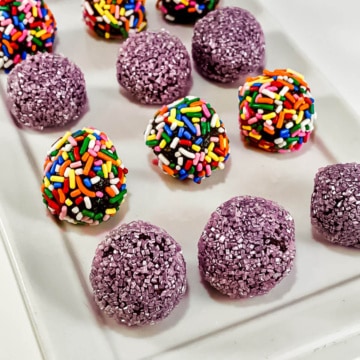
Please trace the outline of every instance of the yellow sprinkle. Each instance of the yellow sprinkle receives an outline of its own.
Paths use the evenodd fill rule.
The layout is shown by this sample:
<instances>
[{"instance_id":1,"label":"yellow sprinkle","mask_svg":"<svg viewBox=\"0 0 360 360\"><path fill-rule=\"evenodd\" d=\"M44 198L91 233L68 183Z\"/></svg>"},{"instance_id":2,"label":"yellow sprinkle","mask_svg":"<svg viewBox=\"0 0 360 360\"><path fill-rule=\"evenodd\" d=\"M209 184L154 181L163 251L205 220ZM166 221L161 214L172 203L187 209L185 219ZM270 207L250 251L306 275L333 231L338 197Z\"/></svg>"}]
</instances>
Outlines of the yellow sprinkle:
<instances>
[{"instance_id":1,"label":"yellow sprinkle","mask_svg":"<svg viewBox=\"0 0 360 360\"><path fill-rule=\"evenodd\" d=\"M57 182L64 182L64 177L60 176L53 175L50 177L50 181Z\"/></svg>"},{"instance_id":2,"label":"yellow sprinkle","mask_svg":"<svg viewBox=\"0 0 360 360\"><path fill-rule=\"evenodd\" d=\"M173 108L170 110L170 115L168 116L175 119L176 115L176 110L177 109Z\"/></svg>"},{"instance_id":3,"label":"yellow sprinkle","mask_svg":"<svg viewBox=\"0 0 360 360\"><path fill-rule=\"evenodd\" d=\"M75 171L74 169L70 169L69 174L69 185L70 189L75 189L76 187L75 175Z\"/></svg>"},{"instance_id":4,"label":"yellow sprinkle","mask_svg":"<svg viewBox=\"0 0 360 360\"><path fill-rule=\"evenodd\" d=\"M110 5L106 4L103 6L104 9L109 10L110 9Z\"/></svg>"},{"instance_id":5,"label":"yellow sprinkle","mask_svg":"<svg viewBox=\"0 0 360 360\"><path fill-rule=\"evenodd\" d=\"M245 120L246 119L246 115L243 113L242 112L240 116L242 120Z\"/></svg>"},{"instance_id":6,"label":"yellow sprinkle","mask_svg":"<svg viewBox=\"0 0 360 360\"><path fill-rule=\"evenodd\" d=\"M38 14L36 6L33 6L32 9L32 13L33 17L37 17Z\"/></svg>"},{"instance_id":7,"label":"yellow sprinkle","mask_svg":"<svg viewBox=\"0 0 360 360\"><path fill-rule=\"evenodd\" d=\"M304 111L301 110L301 112L300 110L298 116L296 120L296 124L299 124L303 119Z\"/></svg>"},{"instance_id":8,"label":"yellow sprinkle","mask_svg":"<svg viewBox=\"0 0 360 360\"><path fill-rule=\"evenodd\" d=\"M274 112L269 113L264 115L262 115L262 119L265 120L274 119L272 118L276 117L276 113Z\"/></svg>"},{"instance_id":9,"label":"yellow sprinkle","mask_svg":"<svg viewBox=\"0 0 360 360\"><path fill-rule=\"evenodd\" d=\"M36 37L40 38L42 35L46 34L47 31L44 29L41 30L36 33Z\"/></svg>"},{"instance_id":10,"label":"yellow sprinkle","mask_svg":"<svg viewBox=\"0 0 360 360\"><path fill-rule=\"evenodd\" d=\"M67 206L71 206L73 203L68 197L65 201L65 203Z\"/></svg>"},{"instance_id":11,"label":"yellow sprinkle","mask_svg":"<svg viewBox=\"0 0 360 360\"><path fill-rule=\"evenodd\" d=\"M215 143L213 142L211 142L208 147L208 151L211 152L212 152L215 146Z\"/></svg>"},{"instance_id":12,"label":"yellow sprinkle","mask_svg":"<svg viewBox=\"0 0 360 360\"><path fill-rule=\"evenodd\" d=\"M106 164L108 173L112 172L111 171L112 165L112 161L108 160L110 161L106 161Z\"/></svg>"},{"instance_id":13,"label":"yellow sprinkle","mask_svg":"<svg viewBox=\"0 0 360 360\"><path fill-rule=\"evenodd\" d=\"M251 126L247 126L243 125L241 128L244 130L246 130L251 131L252 129L252 127Z\"/></svg>"},{"instance_id":14,"label":"yellow sprinkle","mask_svg":"<svg viewBox=\"0 0 360 360\"><path fill-rule=\"evenodd\" d=\"M105 31L105 35L104 35L106 39L109 39L110 37L110 33L106 32Z\"/></svg>"},{"instance_id":15,"label":"yellow sprinkle","mask_svg":"<svg viewBox=\"0 0 360 360\"><path fill-rule=\"evenodd\" d=\"M251 132L250 131L249 136L257 140L260 140L261 139L261 135L257 133Z\"/></svg>"},{"instance_id":16,"label":"yellow sprinkle","mask_svg":"<svg viewBox=\"0 0 360 360\"><path fill-rule=\"evenodd\" d=\"M201 121L201 119L196 117L192 117L191 120L193 123L197 123Z\"/></svg>"},{"instance_id":17,"label":"yellow sprinkle","mask_svg":"<svg viewBox=\"0 0 360 360\"><path fill-rule=\"evenodd\" d=\"M105 9L104 14L113 24L117 24L117 21L113 15L107 10L106 11Z\"/></svg>"},{"instance_id":18,"label":"yellow sprinkle","mask_svg":"<svg viewBox=\"0 0 360 360\"><path fill-rule=\"evenodd\" d=\"M195 107L191 107L181 108L180 111L182 114L186 113L197 112L201 112L202 110L201 106L193 106Z\"/></svg>"},{"instance_id":19,"label":"yellow sprinkle","mask_svg":"<svg viewBox=\"0 0 360 360\"><path fill-rule=\"evenodd\" d=\"M165 138L164 140L163 138L160 142L159 146L162 150L167 144Z\"/></svg>"},{"instance_id":20,"label":"yellow sprinkle","mask_svg":"<svg viewBox=\"0 0 360 360\"><path fill-rule=\"evenodd\" d=\"M297 113L296 112L294 109L284 109L284 111L283 109L284 113L289 113L293 115Z\"/></svg>"},{"instance_id":21,"label":"yellow sprinkle","mask_svg":"<svg viewBox=\"0 0 360 360\"><path fill-rule=\"evenodd\" d=\"M205 157L205 161L208 163L212 162L211 161L211 157L207 155Z\"/></svg>"},{"instance_id":22,"label":"yellow sprinkle","mask_svg":"<svg viewBox=\"0 0 360 360\"><path fill-rule=\"evenodd\" d=\"M120 9L120 16L124 16L125 14L125 9L126 8L122 7Z\"/></svg>"},{"instance_id":23,"label":"yellow sprinkle","mask_svg":"<svg viewBox=\"0 0 360 360\"><path fill-rule=\"evenodd\" d=\"M43 182L46 188L50 186L51 184L48 178L46 177L45 176Z\"/></svg>"},{"instance_id":24,"label":"yellow sprinkle","mask_svg":"<svg viewBox=\"0 0 360 360\"><path fill-rule=\"evenodd\" d=\"M67 131L62 138L58 140L56 144L54 145L55 147L55 149L60 149L64 144L67 140L70 135L71 135L70 131Z\"/></svg>"},{"instance_id":25,"label":"yellow sprinkle","mask_svg":"<svg viewBox=\"0 0 360 360\"><path fill-rule=\"evenodd\" d=\"M249 86L249 87L255 83L260 83L262 84L273 81L273 79L271 78L266 77L262 76L260 76L256 78L252 81L247 83Z\"/></svg>"},{"instance_id":26,"label":"yellow sprinkle","mask_svg":"<svg viewBox=\"0 0 360 360\"><path fill-rule=\"evenodd\" d=\"M252 100L253 99L249 96L248 96L244 99L248 102L251 102Z\"/></svg>"},{"instance_id":27,"label":"yellow sprinkle","mask_svg":"<svg viewBox=\"0 0 360 360\"><path fill-rule=\"evenodd\" d=\"M108 178L108 170L106 164L103 163L102 166L102 170L104 177L104 178Z\"/></svg>"},{"instance_id":28,"label":"yellow sprinkle","mask_svg":"<svg viewBox=\"0 0 360 360\"><path fill-rule=\"evenodd\" d=\"M219 157L213 152L209 152L208 155L211 159L215 161L219 161Z\"/></svg>"},{"instance_id":29,"label":"yellow sprinkle","mask_svg":"<svg viewBox=\"0 0 360 360\"><path fill-rule=\"evenodd\" d=\"M150 134L152 135L148 135L147 138L148 141L155 140L156 138L156 134Z\"/></svg>"},{"instance_id":30,"label":"yellow sprinkle","mask_svg":"<svg viewBox=\"0 0 360 360\"><path fill-rule=\"evenodd\" d=\"M202 149L201 148L199 145L194 144L190 147L195 151L198 152Z\"/></svg>"},{"instance_id":31,"label":"yellow sprinkle","mask_svg":"<svg viewBox=\"0 0 360 360\"><path fill-rule=\"evenodd\" d=\"M107 148L111 148L113 145L112 141L111 140L107 140L105 143L105 144Z\"/></svg>"},{"instance_id":32,"label":"yellow sprinkle","mask_svg":"<svg viewBox=\"0 0 360 360\"><path fill-rule=\"evenodd\" d=\"M104 15L104 11L103 10L99 4L100 3L94 3L94 6L98 13L102 16Z\"/></svg>"},{"instance_id":33,"label":"yellow sprinkle","mask_svg":"<svg viewBox=\"0 0 360 360\"><path fill-rule=\"evenodd\" d=\"M286 71L291 73L297 76L302 79L304 79L304 76L300 73L292 69L288 68L287 70L286 68Z\"/></svg>"},{"instance_id":34,"label":"yellow sprinkle","mask_svg":"<svg viewBox=\"0 0 360 360\"><path fill-rule=\"evenodd\" d=\"M109 215L114 215L116 213L116 209L114 208L109 208L105 210L105 213Z\"/></svg>"},{"instance_id":35,"label":"yellow sprinkle","mask_svg":"<svg viewBox=\"0 0 360 360\"><path fill-rule=\"evenodd\" d=\"M68 153L64 151L64 152L61 153L62 156L64 160L67 160L69 158Z\"/></svg>"}]
</instances>

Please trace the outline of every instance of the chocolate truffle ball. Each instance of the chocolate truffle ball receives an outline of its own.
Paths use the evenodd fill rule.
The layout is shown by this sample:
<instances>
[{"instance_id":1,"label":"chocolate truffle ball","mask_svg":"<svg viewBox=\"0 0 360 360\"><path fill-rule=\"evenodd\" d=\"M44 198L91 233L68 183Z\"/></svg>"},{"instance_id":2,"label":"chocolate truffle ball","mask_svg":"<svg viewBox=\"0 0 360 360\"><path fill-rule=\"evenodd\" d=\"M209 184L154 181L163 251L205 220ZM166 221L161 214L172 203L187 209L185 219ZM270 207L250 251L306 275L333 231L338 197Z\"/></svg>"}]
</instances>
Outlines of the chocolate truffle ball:
<instances>
[{"instance_id":1,"label":"chocolate truffle ball","mask_svg":"<svg viewBox=\"0 0 360 360\"><path fill-rule=\"evenodd\" d=\"M127 192L126 185L126 178L127 170L123 165L117 154L115 147L105 133L93 128L84 128L73 133L67 132L52 145L47 154L44 164L43 179L41 189L44 202L51 214L59 220L63 220L75 224L84 224L95 225L108 220L116 214Z\"/></svg>"},{"instance_id":2,"label":"chocolate truffle ball","mask_svg":"<svg viewBox=\"0 0 360 360\"><path fill-rule=\"evenodd\" d=\"M145 0L119 0L115 1L111 0L84 0L82 5L83 11L83 19L90 30L100 37L107 39L125 39L132 33L136 33L144 30L147 26L145 4Z\"/></svg>"},{"instance_id":3,"label":"chocolate truffle ball","mask_svg":"<svg viewBox=\"0 0 360 360\"><path fill-rule=\"evenodd\" d=\"M41 52L52 52L57 28L56 22L52 12L43 0L23 0L19 1L7 0L0 0L0 16L1 20L0 35L0 69L4 68L6 74L17 64L26 59L28 55L32 55Z\"/></svg>"},{"instance_id":4,"label":"chocolate truffle ball","mask_svg":"<svg viewBox=\"0 0 360 360\"><path fill-rule=\"evenodd\" d=\"M310 89L302 74L290 69L279 69L272 71L264 69L262 75L247 79L244 85L239 87L239 122L241 134L245 142L250 145L257 147L269 152L285 153L299 150L308 141L313 130L316 117L314 99L311 94Z\"/></svg>"},{"instance_id":5,"label":"chocolate truffle ball","mask_svg":"<svg viewBox=\"0 0 360 360\"><path fill-rule=\"evenodd\" d=\"M91 267L90 280L93 290L95 301L99 307L107 316L112 317L119 322L130 326L152 324L167 317L185 294L186 288L186 265L182 254L180 245L163 229L144 221L134 221L128 224L123 224L106 235L105 240L100 243L96 251Z\"/></svg>"},{"instance_id":6,"label":"chocolate truffle ball","mask_svg":"<svg viewBox=\"0 0 360 360\"><path fill-rule=\"evenodd\" d=\"M210 176L216 169L225 169L225 163L230 155L229 140L226 133L225 127L219 116L210 104L197 97L187 96L161 108L150 121L145 132L145 142L153 151L157 158L157 165L161 168L163 172L179 180L191 179L196 183L201 183L201 180Z\"/></svg>"},{"instance_id":7,"label":"chocolate truffle ball","mask_svg":"<svg viewBox=\"0 0 360 360\"><path fill-rule=\"evenodd\" d=\"M183 24L193 23L197 20L216 8L220 0L192 0L188 1L170 0L157 0L157 7L163 14L164 19L170 22L178 23Z\"/></svg>"},{"instance_id":8,"label":"chocolate truffle ball","mask_svg":"<svg viewBox=\"0 0 360 360\"><path fill-rule=\"evenodd\" d=\"M165 104L185 95L188 89L191 72L191 62L189 54L180 39L163 30L158 32L151 32L149 31L134 35L127 39L120 48L117 60L117 77L119 84L123 87L139 102L145 104Z\"/></svg>"},{"instance_id":9,"label":"chocolate truffle ball","mask_svg":"<svg viewBox=\"0 0 360 360\"><path fill-rule=\"evenodd\" d=\"M254 16L248 11L237 7L224 7L211 12L195 23L192 41L192 56L199 72L205 77L218 82L227 83L238 81L241 75L249 74L255 71L263 65L265 56L265 41L263 32L261 26Z\"/></svg>"},{"instance_id":10,"label":"chocolate truffle ball","mask_svg":"<svg viewBox=\"0 0 360 360\"><path fill-rule=\"evenodd\" d=\"M313 192L311 198L311 222L315 230L326 240L333 243L344 246L352 246L360 248L360 164L356 163L346 163L330 165L319 169L315 176Z\"/></svg>"},{"instance_id":11,"label":"chocolate truffle ball","mask_svg":"<svg viewBox=\"0 0 360 360\"><path fill-rule=\"evenodd\" d=\"M20 125L39 130L52 127L64 126L77 119L83 114L87 105L87 101L86 86L84 76L80 68L67 58L60 54L38 53L35 55L29 56L12 70L7 79L7 92L10 111L16 120Z\"/></svg>"},{"instance_id":12,"label":"chocolate truffle ball","mask_svg":"<svg viewBox=\"0 0 360 360\"><path fill-rule=\"evenodd\" d=\"M247 196L237 196L221 204L211 216L203 231L198 244L198 252L199 268L203 279L220 292L232 298L244 298L267 293L277 285L291 270L295 256L295 234L294 221L289 212L274 202L259 197Z\"/></svg>"}]
</instances>

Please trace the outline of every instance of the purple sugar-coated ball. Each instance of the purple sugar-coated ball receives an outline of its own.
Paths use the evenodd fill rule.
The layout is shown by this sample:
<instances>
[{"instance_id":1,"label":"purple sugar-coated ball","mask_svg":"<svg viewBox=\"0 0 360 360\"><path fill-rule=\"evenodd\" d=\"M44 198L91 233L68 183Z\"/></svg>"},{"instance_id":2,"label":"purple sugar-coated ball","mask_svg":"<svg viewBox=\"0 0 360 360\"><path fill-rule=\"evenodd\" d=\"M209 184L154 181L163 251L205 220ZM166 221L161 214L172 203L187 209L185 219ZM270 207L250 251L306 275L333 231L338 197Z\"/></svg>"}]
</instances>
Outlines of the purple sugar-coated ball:
<instances>
[{"instance_id":1,"label":"purple sugar-coated ball","mask_svg":"<svg viewBox=\"0 0 360 360\"><path fill-rule=\"evenodd\" d=\"M295 228L294 221L289 212L275 202L258 197L248 196L238 196L230 199L219 206L212 214L202 233L198 245L199 270L203 279L220 292L232 298L245 298L267 293L277 285L291 270L295 256Z\"/></svg>"},{"instance_id":2,"label":"purple sugar-coated ball","mask_svg":"<svg viewBox=\"0 0 360 360\"><path fill-rule=\"evenodd\" d=\"M224 7L211 12L195 23L192 41L192 56L198 70L203 76L212 80L223 83L228 83L238 81L241 75L249 74L255 71L264 65L265 57L265 38L261 25L252 14L248 11L238 7Z\"/></svg>"},{"instance_id":3,"label":"purple sugar-coated ball","mask_svg":"<svg viewBox=\"0 0 360 360\"><path fill-rule=\"evenodd\" d=\"M80 68L66 57L60 54L50 53L39 53L29 56L23 61L15 66L8 76L7 83L7 91L9 106L11 112L15 119L20 125L39 130L46 128L63 126L79 118L85 110L87 105L87 101L86 86L84 76Z\"/></svg>"},{"instance_id":4,"label":"purple sugar-coated ball","mask_svg":"<svg viewBox=\"0 0 360 360\"><path fill-rule=\"evenodd\" d=\"M344 246L351 246L360 248L360 164L356 163L347 163L330 165L319 169L315 175L313 192L311 198L311 222L315 230L326 240L333 243Z\"/></svg>"},{"instance_id":5,"label":"purple sugar-coated ball","mask_svg":"<svg viewBox=\"0 0 360 360\"><path fill-rule=\"evenodd\" d=\"M96 303L105 314L128 326L152 324L168 316L184 295L186 290L186 264L182 254L181 247L165 230L141 220L122 225L107 234L105 240L98 245L91 267L90 280L93 290Z\"/></svg>"},{"instance_id":6,"label":"purple sugar-coated ball","mask_svg":"<svg viewBox=\"0 0 360 360\"><path fill-rule=\"evenodd\" d=\"M118 54L116 67L117 71L117 79L120 85L126 89L138 102L145 104L166 104L186 95L189 85L191 74L191 61L189 53L179 38L170 34L164 30L157 32L143 32L129 37L121 46Z\"/></svg>"}]
</instances>

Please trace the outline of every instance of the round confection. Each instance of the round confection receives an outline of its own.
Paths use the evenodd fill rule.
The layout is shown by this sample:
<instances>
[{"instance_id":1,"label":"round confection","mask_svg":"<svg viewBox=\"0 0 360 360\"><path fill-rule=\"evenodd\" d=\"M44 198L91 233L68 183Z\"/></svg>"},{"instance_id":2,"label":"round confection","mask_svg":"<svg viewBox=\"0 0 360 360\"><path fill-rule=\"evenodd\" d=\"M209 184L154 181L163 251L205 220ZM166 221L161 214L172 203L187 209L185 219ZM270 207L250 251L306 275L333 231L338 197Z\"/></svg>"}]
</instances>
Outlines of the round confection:
<instances>
[{"instance_id":1,"label":"round confection","mask_svg":"<svg viewBox=\"0 0 360 360\"><path fill-rule=\"evenodd\" d=\"M225 163L230 155L229 142L224 125L219 116L210 104L197 97L188 96L177 100L169 105L165 105L155 113L154 117L149 122L144 135L146 145L152 149L157 158L156 162L163 172L171 176L180 180L191 179L196 183L201 183L202 179L211 176L212 172L217 169L224 169Z\"/></svg>"},{"instance_id":2,"label":"round confection","mask_svg":"<svg viewBox=\"0 0 360 360\"><path fill-rule=\"evenodd\" d=\"M315 230L326 240L333 243L344 246L351 246L360 248L360 164L356 163L346 163L330 165L319 169L315 175L313 192L311 198L311 222Z\"/></svg>"},{"instance_id":3,"label":"round confection","mask_svg":"<svg viewBox=\"0 0 360 360\"><path fill-rule=\"evenodd\" d=\"M314 123L316 119L316 114L314 104L314 99L311 94L310 89L302 74L290 69L279 69L271 71L265 69L262 75L252 78L248 78L244 85L239 87L239 122L241 135L246 143L270 152L284 153L299 150L309 139L314 127Z\"/></svg>"},{"instance_id":4,"label":"round confection","mask_svg":"<svg viewBox=\"0 0 360 360\"><path fill-rule=\"evenodd\" d=\"M157 0L157 7L163 14L164 19L170 22L185 24L193 23L197 20L216 8L220 0L192 0L188 1L170 0Z\"/></svg>"},{"instance_id":5,"label":"round confection","mask_svg":"<svg viewBox=\"0 0 360 360\"><path fill-rule=\"evenodd\" d=\"M258 197L248 196L238 196L230 199L219 206L211 215L203 231L198 244L198 252L199 268L203 279L220 292L232 298L245 298L267 293L277 285L291 270L295 256L295 230L294 221L289 212L275 202Z\"/></svg>"},{"instance_id":6,"label":"round confection","mask_svg":"<svg viewBox=\"0 0 360 360\"><path fill-rule=\"evenodd\" d=\"M190 57L185 47L179 38L163 30L158 32L151 32L149 31L134 35L126 40L120 48L117 60L117 77L119 84L127 90L138 102L146 104L158 104L162 105L172 101L186 94L188 88L191 75L191 62Z\"/></svg>"},{"instance_id":7,"label":"round confection","mask_svg":"<svg viewBox=\"0 0 360 360\"><path fill-rule=\"evenodd\" d=\"M7 91L9 106L11 112L17 122L21 125L38 130L42 130L45 128L63 126L79 118L83 113L87 105L87 101L86 86L84 76L80 68L67 58L59 54L41 53L29 56L12 70L7 79Z\"/></svg>"},{"instance_id":8,"label":"round confection","mask_svg":"<svg viewBox=\"0 0 360 360\"><path fill-rule=\"evenodd\" d=\"M112 142L105 133L93 128L84 128L72 133L68 131L52 145L47 154L43 168L43 179L41 188L43 201L52 215L59 219L75 224L83 224L96 225L113 217L117 212L127 192L126 185L126 175L128 171L123 165Z\"/></svg>"},{"instance_id":9,"label":"round confection","mask_svg":"<svg viewBox=\"0 0 360 360\"><path fill-rule=\"evenodd\" d=\"M265 38L260 24L256 19L249 11L236 7L225 7L214 10L195 23L192 41L192 57L200 73L205 77L218 82L227 83L238 81L241 75L248 74L253 72L263 65L265 56Z\"/></svg>"},{"instance_id":10,"label":"round confection","mask_svg":"<svg viewBox=\"0 0 360 360\"><path fill-rule=\"evenodd\" d=\"M130 33L136 33L144 30L147 26L145 4L145 0L84 0L82 5L83 13L83 19L90 30L99 36L106 39L126 39Z\"/></svg>"},{"instance_id":11,"label":"round confection","mask_svg":"<svg viewBox=\"0 0 360 360\"><path fill-rule=\"evenodd\" d=\"M167 317L179 302L186 292L186 265L182 254L181 247L166 231L145 221L134 221L127 224L123 224L108 233L97 249L91 266L90 279L94 294L95 301L101 310L108 316L129 326L153 324Z\"/></svg>"},{"instance_id":12,"label":"round confection","mask_svg":"<svg viewBox=\"0 0 360 360\"><path fill-rule=\"evenodd\" d=\"M52 52L57 28L55 18L45 2L41 0L24 0L20 1L6 0L1 0L0 5L0 17L1 21L0 34L0 44L1 48L0 57L0 67L7 73L17 64L31 55L40 52Z\"/></svg>"}]
</instances>

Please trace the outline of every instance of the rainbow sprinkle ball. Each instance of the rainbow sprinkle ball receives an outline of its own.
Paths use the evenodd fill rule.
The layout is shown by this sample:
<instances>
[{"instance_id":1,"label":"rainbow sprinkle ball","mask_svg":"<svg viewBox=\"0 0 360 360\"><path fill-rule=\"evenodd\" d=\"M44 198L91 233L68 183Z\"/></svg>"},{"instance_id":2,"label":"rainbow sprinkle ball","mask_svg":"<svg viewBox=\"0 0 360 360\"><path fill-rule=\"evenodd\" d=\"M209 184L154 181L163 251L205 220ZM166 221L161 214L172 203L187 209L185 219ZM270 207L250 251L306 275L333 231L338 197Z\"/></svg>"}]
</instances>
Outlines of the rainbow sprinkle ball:
<instances>
[{"instance_id":1,"label":"rainbow sprinkle ball","mask_svg":"<svg viewBox=\"0 0 360 360\"><path fill-rule=\"evenodd\" d=\"M84 128L73 133L67 132L54 143L48 152L44 165L44 174L41 188L43 200L51 214L55 216L60 220L64 220L76 224L82 224L97 225L115 215L124 199L127 192L126 185L126 175L128 171L122 164L111 141L104 132L91 128Z\"/></svg>"},{"instance_id":2,"label":"rainbow sprinkle ball","mask_svg":"<svg viewBox=\"0 0 360 360\"><path fill-rule=\"evenodd\" d=\"M24 0L18 1L4 0L0 0L0 69L3 68L7 74L17 64L25 59L28 54L32 55L38 52L52 52L55 38L56 29L56 22L52 13L43 0Z\"/></svg>"},{"instance_id":3,"label":"rainbow sprinkle ball","mask_svg":"<svg viewBox=\"0 0 360 360\"><path fill-rule=\"evenodd\" d=\"M310 89L302 74L290 69L279 69L271 71L265 69L262 75L252 78L247 79L244 85L239 87L239 121L241 133L246 142L269 152L275 152L282 153L295 151L300 149L309 139L314 127L314 123L316 119L316 114L314 106L314 99L311 94Z\"/></svg>"},{"instance_id":4,"label":"rainbow sprinkle ball","mask_svg":"<svg viewBox=\"0 0 360 360\"><path fill-rule=\"evenodd\" d=\"M163 106L150 121L144 134L146 146L149 146L157 157L157 163L164 173L180 180L190 179L199 184L203 178L210 177L215 169L224 169L225 163L228 159L230 155L229 140L226 133L225 127L219 116L212 107L211 105L197 97L191 96L187 96L167 105Z\"/></svg>"},{"instance_id":5,"label":"rainbow sprinkle ball","mask_svg":"<svg viewBox=\"0 0 360 360\"><path fill-rule=\"evenodd\" d=\"M83 0L83 17L86 24L89 28L99 36L108 39L126 39L130 33L137 33L143 31L147 26L145 6L145 0Z\"/></svg>"}]
</instances>

